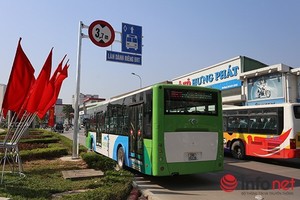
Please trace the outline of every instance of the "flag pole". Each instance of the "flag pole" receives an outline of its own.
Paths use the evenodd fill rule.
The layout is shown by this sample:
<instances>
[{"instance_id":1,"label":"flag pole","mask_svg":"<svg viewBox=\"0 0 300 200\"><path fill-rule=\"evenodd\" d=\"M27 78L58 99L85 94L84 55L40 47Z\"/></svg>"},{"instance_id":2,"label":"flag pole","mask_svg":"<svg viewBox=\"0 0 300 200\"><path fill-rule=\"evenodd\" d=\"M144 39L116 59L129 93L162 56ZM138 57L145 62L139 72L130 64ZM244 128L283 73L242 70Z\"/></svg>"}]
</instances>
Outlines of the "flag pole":
<instances>
[{"instance_id":1,"label":"flag pole","mask_svg":"<svg viewBox=\"0 0 300 200\"><path fill-rule=\"evenodd\" d=\"M73 140L73 144L72 159L78 159L79 157L79 144L78 140L79 124L79 106L80 86L80 80L81 60L81 54L82 38L88 38L88 36L83 34L82 31L83 28L88 28L88 26L84 25L81 20L79 23L78 46L77 51L77 62L76 81L76 90L74 106L74 127Z\"/></svg>"}]
</instances>

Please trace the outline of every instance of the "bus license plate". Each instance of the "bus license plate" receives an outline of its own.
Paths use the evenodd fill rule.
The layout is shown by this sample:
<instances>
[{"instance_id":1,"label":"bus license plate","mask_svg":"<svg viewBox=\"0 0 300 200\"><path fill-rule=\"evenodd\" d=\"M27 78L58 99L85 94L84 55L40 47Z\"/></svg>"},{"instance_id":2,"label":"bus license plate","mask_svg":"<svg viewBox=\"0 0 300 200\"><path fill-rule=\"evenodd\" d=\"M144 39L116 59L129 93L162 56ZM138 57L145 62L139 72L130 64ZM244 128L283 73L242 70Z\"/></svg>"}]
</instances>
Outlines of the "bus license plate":
<instances>
[{"instance_id":1,"label":"bus license plate","mask_svg":"<svg viewBox=\"0 0 300 200\"><path fill-rule=\"evenodd\" d=\"M200 159L200 155L202 155L198 152L189 152L188 155L188 160L191 161L195 161Z\"/></svg>"}]
</instances>

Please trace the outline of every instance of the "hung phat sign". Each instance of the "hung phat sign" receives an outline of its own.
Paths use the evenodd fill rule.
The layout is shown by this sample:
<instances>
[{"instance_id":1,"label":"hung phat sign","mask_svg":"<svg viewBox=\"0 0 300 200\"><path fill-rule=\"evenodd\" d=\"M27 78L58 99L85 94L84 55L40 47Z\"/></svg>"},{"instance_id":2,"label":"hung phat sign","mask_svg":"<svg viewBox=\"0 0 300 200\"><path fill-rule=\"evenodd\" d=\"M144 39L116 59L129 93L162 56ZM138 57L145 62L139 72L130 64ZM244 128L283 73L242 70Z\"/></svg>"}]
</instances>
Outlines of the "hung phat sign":
<instances>
[{"instance_id":1,"label":"hung phat sign","mask_svg":"<svg viewBox=\"0 0 300 200\"><path fill-rule=\"evenodd\" d=\"M239 75L241 72L241 60L240 58L236 58L225 62L221 63L189 74L178 78L173 80L173 84L187 85L207 87L215 88L217 89L224 90L239 87L241 86L241 80L239 80Z\"/></svg>"}]
</instances>

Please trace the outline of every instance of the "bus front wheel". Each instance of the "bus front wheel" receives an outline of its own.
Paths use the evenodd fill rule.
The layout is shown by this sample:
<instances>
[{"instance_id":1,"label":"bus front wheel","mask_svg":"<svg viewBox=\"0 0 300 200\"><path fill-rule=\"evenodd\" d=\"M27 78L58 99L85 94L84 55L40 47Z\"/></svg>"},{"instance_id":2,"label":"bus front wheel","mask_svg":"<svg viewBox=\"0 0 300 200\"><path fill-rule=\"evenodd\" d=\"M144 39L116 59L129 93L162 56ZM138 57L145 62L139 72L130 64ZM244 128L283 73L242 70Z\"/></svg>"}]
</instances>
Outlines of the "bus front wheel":
<instances>
[{"instance_id":1,"label":"bus front wheel","mask_svg":"<svg viewBox=\"0 0 300 200\"><path fill-rule=\"evenodd\" d=\"M117 152L117 162L119 169L123 169L124 167L124 162L125 158L124 151L122 147L119 147L118 151Z\"/></svg>"},{"instance_id":2,"label":"bus front wheel","mask_svg":"<svg viewBox=\"0 0 300 200\"><path fill-rule=\"evenodd\" d=\"M241 160L245 158L245 149L244 144L240 141L236 141L232 144L231 148L231 152L233 157L237 159L240 159Z\"/></svg>"}]
</instances>

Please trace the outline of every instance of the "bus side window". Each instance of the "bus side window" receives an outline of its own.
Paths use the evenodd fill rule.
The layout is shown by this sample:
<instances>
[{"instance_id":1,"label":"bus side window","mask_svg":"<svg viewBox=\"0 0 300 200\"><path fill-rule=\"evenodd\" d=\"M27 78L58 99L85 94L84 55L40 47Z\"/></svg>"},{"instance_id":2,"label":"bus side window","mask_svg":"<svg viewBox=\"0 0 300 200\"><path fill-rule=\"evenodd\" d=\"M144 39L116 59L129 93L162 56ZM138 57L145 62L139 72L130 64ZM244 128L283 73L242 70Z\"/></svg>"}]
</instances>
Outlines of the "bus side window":
<instances>
[{"instance_id":1,"label":"bus side window","mask_svg":"<svg viewBox=\"0 0 300 200\"><path fill-rule=\"evenodd\" d=\"M264 126L266 122L266 120L263 116L262 118L261 116L260 121L258 121L259 125L258 123L258 129L263 129Z\"/></svg>"},{"instance_id":2,"label":"bus side window","mask_svg":"<svg viewBox=\"0 0 300 200\"><path fill-rule=\"evenodd\" d=\"M227 117L223 117L223 130L226 131L227 131L228 119Z\"/></svg>"},{"instance_id":3,"label":"bus side window","mask_svg":"<svg viewBox=\"0 0 300 200\"><path fill-rule=\"evenodd\" d=\"M235 127L235 118L231 117L228 117L228 128L227 126L228 130L232 131Z\"/></svg>"},{"instance_id":4,"label":"bus side window","mask_svg":"<svg viewBox=\"0 0 300 200\"><path fill-rule=\"evenodd\" d=\"M232 131L243 132L247 132L248 128L247 118L245 117L229 117L228 120L228 126L227 131Z\"/></svg>"},{"instance_id":5,"label":"bus side window","mask_svg":"<svg viewBox=\"0 0 300 200\"><path fill-rule=\"evenodd\" d=\"M254 123L255 123L253 119L250 119L249 122L249 128L251 128Z\"/></svg>"},{"instance_id":6,"label":"bus side window","mask_svg":"<svg viewBox=\"0 0 300 200\"><path fill-rule=\"evenodd\" d=\"M253 131L253 129L257 129L259 124L257 120L259 119L255 118L251 118L248 120L252 122L251 123L249 127L251 130L252 128L252 131L250 130L251 133Z\"/></svg>"},{"instance_id":7,"label":"bus side window","mask_svg":"<svg viewBox=\"0 0 300 200\"><path fill-rule=\"evenodd\" d=\"M246 117L242 116L238 118L238 124L239 122L238 127L238 132L248 132L248 117Z\"/></svg>"},{"instance_id":8,"label":"bus side window","mask_svg":"<svg viewBox=\"0 0 300 200\"><path fill-rule=\"evenodd\" d=\"M269 117L264 116L262 117L250 118L250 121L252 121L252 123L250 127L250 132L254 132L258 133L269 134L274 133L274 131L271 131L271 123L269 123Z\"/></svg>"},{"instance_id":9,"label":"bus side window","mask_svg":"<svg viewBox=\"0 0 300 200\"><path fill-rule=\"evenodd\" d=\"M149 92L144 95L147 96L143 99L145 99L144 110L144 137L148 139L152 139L152 93Z\"/></svg>"},{"instance_id":10,"label":"bus side window","mask_svg":"<svg viewBox=\"0 0 300 200\"><path fill-rule=\"evenodd\" d=\"M273 134L277 133L277 121L276 117L271 117L269 118L268 118L263 128L267 133L269 133Z\"/></svg>"},{"instance_id":11,"label":"bus side window","mask_svg":"<svg viewBox=\"0 0 300 200\"><path fill-rule=\"evenodd\" d=\"M248 128L248 125L247 118L244 118L244 117L240 119L239 123L239 127L237 127L243 129Z\"/></svg>"}]
</instances>

